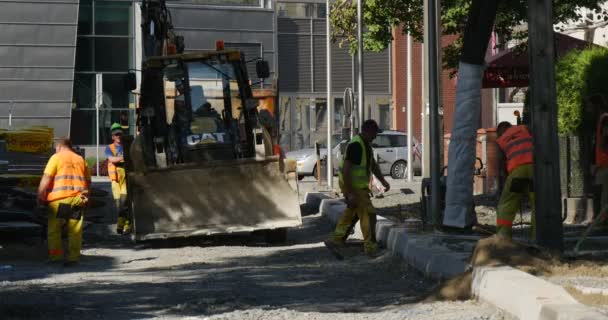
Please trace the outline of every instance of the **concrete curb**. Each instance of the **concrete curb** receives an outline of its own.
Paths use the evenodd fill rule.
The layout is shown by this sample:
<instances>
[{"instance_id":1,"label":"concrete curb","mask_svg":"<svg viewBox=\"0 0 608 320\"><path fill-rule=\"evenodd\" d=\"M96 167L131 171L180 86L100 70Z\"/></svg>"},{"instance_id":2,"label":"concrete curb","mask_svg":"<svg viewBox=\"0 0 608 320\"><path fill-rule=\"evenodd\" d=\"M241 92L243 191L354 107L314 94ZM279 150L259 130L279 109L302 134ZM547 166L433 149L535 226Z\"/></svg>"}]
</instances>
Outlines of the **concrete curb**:
<instances>
[{"instance_id":1,"label":"concrete curb","mask_svg":"<svg viewBox=\"0 0 608 320\"><path fill-rule=\"evenodd\" d=\"M583 320L608 319L608 317L602 315L579 303L561 286L553 284L512 267L505 266L503 267L480 267L474 269L472 287L473 295L479 299L507 312L517 317L521 320Z\"/></svg>"},{"instance_id":2,"label":"concrete curb","mask_svg":"<svg viewBox=\"0 0 608 320\"><path fill-rule=\"evenodd\" d=\"M407 228L391 221L379 215L376 227L376 236L379 243L385 246L392 255L403 258L406 262L425 274L426 276L437 279L444 279L456 275L465 271L467 267L469 255L452 251L446 248L445 244L434 241L432 236L419 234L408 232ZM336 225L346 205L341 199L322 199L320 206L320 213L329 220L332 226ZM362 239L359 223L355 227L355 233L353 237Z\"/></svg>"},{"instance_id":3,"label":"concrete curb","mask_svg":"<svg viewBox=\"0 0 608 320\"><path fill-rule=\"evenodd\" d=\"M480 267L473 270L472 292L474 296L523 320L596 320L608 318L579 303L562 287L510 267ZM470 255L478 238L467 236L453 236L437 234L418 234L379 215L376 227L376 235L378 242L384 245L391 254L403 258L408 264L434 279L445 279L465 272L469 267ZM346 205L341 199L323 199L320 203L320 211L335 227ZM361 237L360 228L357 224L354 237ZM452 249L455 245L460 246L458 251Z\"/></svg>"}]
</instances>

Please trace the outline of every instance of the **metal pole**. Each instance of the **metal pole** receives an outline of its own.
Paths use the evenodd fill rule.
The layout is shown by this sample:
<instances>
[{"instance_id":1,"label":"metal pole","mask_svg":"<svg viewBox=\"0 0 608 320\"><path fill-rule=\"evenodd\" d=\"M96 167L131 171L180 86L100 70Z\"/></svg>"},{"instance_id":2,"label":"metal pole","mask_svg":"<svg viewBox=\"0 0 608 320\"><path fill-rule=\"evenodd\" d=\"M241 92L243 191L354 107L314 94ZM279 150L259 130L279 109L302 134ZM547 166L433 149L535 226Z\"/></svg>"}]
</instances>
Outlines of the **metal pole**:
<instances>
[{"instance_id":1,"label":"metal pole","mask_svg":"<svg viewBox=\"0 0 608 320\"><path fill-rule=\"evenodd\" d=\"M413 150L412 145L412 83L412 47L411 36L408 31L407 40L407 144L408 148L407 161L407 178L410 183L413 179L413 159L412 154Z\"/></svg>"},{"instance_id":2,"label":"metal pole","mask_svg":"<svg viewBox=\"0 0 608 320\"><path fill-rule=\"evenodd\" d=\"M95 102L96 110L96 167L96 175L99 176L100 174L100 168L99 153L100 141L99 132L100 128L99 123L99 113L102 102L103 97L102 74L97 73L96 76L96 104Z\"/></svg>"},{"instance_id":3,"label":"metal pole","mask_svg":"<svg viewBox=\"0 0 608 320\"><path fill-rule=\"evenodd\" d=\"M10 101L9 104L9 112L8 125L10 131L12 128L12 114L14 106L14 101Z\"/></svg>"},{"instance_id":4,"label":"metal pole","mask_svg":"<svg viewBox=\"0 0 608 320\"><path fill-rule=\"evenodd\" d=\"M330 0L326 0L326 44L327 66L326 74L327 72L327 181L329 190L333 190L333 172L332 153L333 147L332 142L334 114L334 108L332 90L332 61L331 52L332 54L330 36L331 32L330 17Z\"/></svg>"},{"instance_id":5,"label":"metal pole","mask_svg":"<svg viewBox=\"0 0 608 320\"><path fill-rule=\"evenodd\" d=\"M358 63L358 114L359 129L360 131L364 120L364 77L363 48L363 44L362 29L363 25L362 8L362 0L357 0L357 31L358 47L357 51Z\"/></svg>"},{"instance_id":6,"label":"metal pole","mask_svg":"<svg viewBox=\"0 0 608 320\"><path fill-rule=\"evenodd\" d=\"M557 126L557 108L555 78L555 56L553 22L552 12L553 8L552 0L537 0L528 2L528 16L529 38L528 42L530 66L530 98L532 125L532 131L534 142L534 177L535 201L536 227L536 238L539 245L558 250L563 250L563 227L561 219L561 200Z\"/></svg>"},{"instance_id":7,"label":"metal pole","mask_svg":"<svg viewBox=\"0 0 608 320\"><path fill-rule=\"evenodd\" d=\"M437 17L437 5L439 0L429 0L428 15L428 28L429 32L428 39L429 39L428 46L429 99L430 109L430 146L424 147L430 147L431 187L431 211L434 224L437 228L441 223L439 220L440 204L440 152L439 148L440 144L439 129L439 97L440 93L438 89L438 54Z\"/></svg>"}]
</instances>

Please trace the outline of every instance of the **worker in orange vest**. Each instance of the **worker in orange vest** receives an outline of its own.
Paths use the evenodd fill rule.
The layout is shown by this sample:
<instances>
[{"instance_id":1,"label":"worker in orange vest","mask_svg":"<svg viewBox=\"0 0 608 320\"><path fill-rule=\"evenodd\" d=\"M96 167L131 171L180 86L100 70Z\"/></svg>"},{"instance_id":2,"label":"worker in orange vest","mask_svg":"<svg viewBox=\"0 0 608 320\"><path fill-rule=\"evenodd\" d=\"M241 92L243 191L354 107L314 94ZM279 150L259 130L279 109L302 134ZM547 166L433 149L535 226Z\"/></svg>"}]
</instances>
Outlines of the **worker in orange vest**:
<instances>
[{"instance_id":1,"label":"worker in orange vest","mask_svg":"<svg viewBox=\"0 0 608 320\"><path fill-rule=\"evenodd\" d=\"M499 202L497 212L497 235L511 239L512 235L512 226L514 218L521 205L523 194L511 191L512 182L514 178L523 178L533 181L533 138L525 125L512 126L509 122L501 122L497 128L497 138L496 142L506 157L506 167L508 173ZM534 206L534 194L532 190L528 190L529 201L532 207ZM532 235L534 235L535 215L533 211L532 216Z\"/></svg>"},{"instance_id":2,"label":"worker in orange vest","mask_svg":"<svg viewBox=\"0 0 608 320\"><path fill-rule=\"evenodd\" d=\"M595 156L595 164L593 172L595 179L595 183L602 186L601 191L600 210L603 210L606 205L608 205L608 113L603 113L600 117L597 124Z\"/></svg>"},{"instance_id":3,"label":"worker in orange vest","mask_svg":"<svg viewBox=\"0 0 608 320\"><path fill-rule=\"evenodd\" d=\"M108 160L108 174L111 180L111 188L116 207L118 217L117 221L116 232L119 234L129 234L131 231L131 222L129 218L129 212L127 200L127 193L126 172L124 166L123 145L122 147L121 141L123 133L121 125L118 123L114 123L111 127L112 143L106 147L105 152L106 157Z\"/></svg>"},{"instance_id":4,"label":"worker in orange vest","mask_svg":"<svg viewBox=\"0 0 608 320\"><path fill-rule=\"evenodd\" d=\"M64 260L64 254L62 242L62 233L63 225L67 224L68 242L68 250L66 266L78 264L82 245L82 234L83 216L88 200L90 180L90 173L84 159L72 150L71 141L65 137L56 142L55 147L56 152L48 161L38 188L38 204L47 204L48 212L48 254L51 262L60 262Z\"/></svg>"}]
</instances>

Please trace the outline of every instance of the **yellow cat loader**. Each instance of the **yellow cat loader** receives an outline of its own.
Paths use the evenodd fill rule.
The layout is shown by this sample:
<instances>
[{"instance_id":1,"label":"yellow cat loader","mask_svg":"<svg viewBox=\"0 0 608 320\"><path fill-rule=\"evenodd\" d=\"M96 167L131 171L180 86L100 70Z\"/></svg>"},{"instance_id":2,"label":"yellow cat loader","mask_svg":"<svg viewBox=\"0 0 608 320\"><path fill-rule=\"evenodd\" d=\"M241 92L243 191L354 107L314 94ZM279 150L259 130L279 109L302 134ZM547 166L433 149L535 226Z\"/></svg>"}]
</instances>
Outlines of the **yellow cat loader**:
<instances>
[{"instance_id":1,"label":"yellow cat loader","mask_svg":"<svg viewBox=\"0 0 608 320\"><path fill-rule=\"evenodd\" d=\"M276 114L272 108L261 108L259 100L254 97L247 71L247 62L242 51L224 50L223 43L218 41L216 51L183 53L183 40L173 34L164 1L143 1L142 8L144 42L145 58L143 62L137 121L139 133L126 149L128 191L134 223L134 240L205 235L240 232L265 231L270 242L285 240L287 228L298 226L302 223L297 193L288 183L282 159L277 151ZM269 76L268 65L265 61L256 61L257 77L264 78ZM134 87L132 75L127 85Z\"/></svg>"}]
</instances>

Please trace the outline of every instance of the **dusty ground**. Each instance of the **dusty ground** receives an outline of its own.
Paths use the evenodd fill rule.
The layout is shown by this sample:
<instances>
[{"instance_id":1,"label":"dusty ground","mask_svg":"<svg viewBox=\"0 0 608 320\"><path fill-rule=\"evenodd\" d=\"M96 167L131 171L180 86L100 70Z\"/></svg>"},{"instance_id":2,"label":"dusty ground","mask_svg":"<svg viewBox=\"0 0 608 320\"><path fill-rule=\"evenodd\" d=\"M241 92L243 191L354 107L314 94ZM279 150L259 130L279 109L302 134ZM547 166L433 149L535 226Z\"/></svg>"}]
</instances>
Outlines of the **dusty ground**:
<instances>
[{"instance_id":1,"label":"dusty ground","mask_svg":"<svg viewBox=\"0 0 608 320\"><path fill-rule=\"evenodd\" d=\"M3 319L41 318L50 319L142 319L146 318L253 319L453 319L506 319L502 313L489 306L471 301L422 303L435 284L407 267L400 261L388 256L370 259L362 255L357 244L346 250L347 259L337 262L320 243L330 232L323 217L314 215L305 218L305 226L289 232L289 242L282 246L270 247L264 244L261 237L249 235L207 238L184 241L167 241L135 245L117 236L100 236L93 233L104 228L92 227L86 230L84 254L81 265L73 268L45 264L45 243L14 244L4 243L0 252L0 313Z\"/></svg>"}]
</instances>

